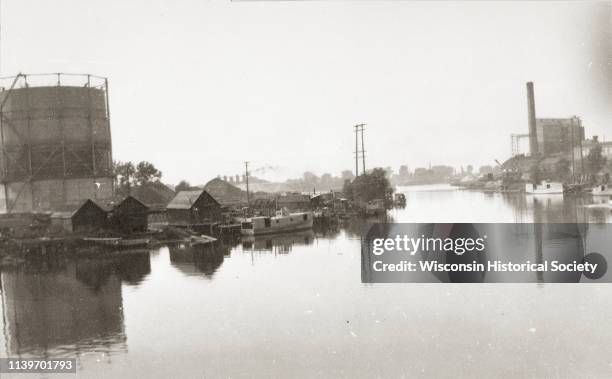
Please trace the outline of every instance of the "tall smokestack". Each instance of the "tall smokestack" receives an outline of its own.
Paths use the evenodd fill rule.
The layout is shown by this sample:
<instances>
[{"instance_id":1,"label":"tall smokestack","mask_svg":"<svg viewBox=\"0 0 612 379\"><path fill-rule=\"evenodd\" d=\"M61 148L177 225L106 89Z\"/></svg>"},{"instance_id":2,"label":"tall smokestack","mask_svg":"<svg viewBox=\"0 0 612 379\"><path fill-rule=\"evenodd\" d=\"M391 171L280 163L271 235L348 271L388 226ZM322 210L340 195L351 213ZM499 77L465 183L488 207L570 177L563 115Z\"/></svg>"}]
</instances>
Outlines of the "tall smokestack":
<instances>
[{"instance_id":1,"label":"tall smokestack","mask_svg":"<svg viewBox=\"0 0 612 379\"><path fill-rule=\"evenodd\" d=\"M526 82L527 92L528 118L529 132L530 154L532 156L538 155L538 147L536 125L536 113L535 108L534 87L532 82Z\"/></svg>"}]
</instances>

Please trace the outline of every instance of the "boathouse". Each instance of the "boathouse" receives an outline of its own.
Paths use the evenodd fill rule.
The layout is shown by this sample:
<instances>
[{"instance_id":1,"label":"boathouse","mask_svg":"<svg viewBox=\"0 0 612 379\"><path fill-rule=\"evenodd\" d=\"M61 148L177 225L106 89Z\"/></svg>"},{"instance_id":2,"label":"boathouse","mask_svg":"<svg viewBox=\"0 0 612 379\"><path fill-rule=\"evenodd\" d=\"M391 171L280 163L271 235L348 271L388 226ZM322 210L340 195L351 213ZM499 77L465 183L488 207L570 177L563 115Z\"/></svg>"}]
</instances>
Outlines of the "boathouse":
<instances>
[{"instance_id":1,"label":"boathouse","mask_svg":"<svg viewBox=\"0 0 612 379\"><path fill-rule=\"evenodd\" d=\"M59 227L65 231L73 233L83 233L99 231L106 228L107 224L107 212L101 207L93 201L88 199L71 210L53 212L50 217L50 222L52 226Z\"/></svg>"},{"instance_id":2,"label":"boathouse","mask_svg":"<svg viewBox=\"0 0 612 379\"><path fill-rule=\"evenodd\" d=\"M148 231L148 219L149 207L133 196L130 195L125 197L116 197L99 203L102 208L108 212L108 223L110 228L123 234L140 233Z\"/></svg>"},{"instance_id":3,"label":"boathouse","mask_svg":"<svg viewBox=\"0 0 612 379\"><path fill-rule=\"evenodd\" d=\"M182 226L210 226L222 220L222 205L205 190L196 190L194 191L180 191L168 205L167 210L168 221L169 225Z\"/></svg>"},{"instance_id":4,"label":"boathouse","mask_svg":"<svg viewBox=\"0 0 612 379\"><path fill-rule=\"evenodd\" d=\"M152 182L143 185L137 186L132 189L131 194L149 208L148 215L148 223L150 228L154 224L160 225L167 223L166 207L171 200L175 197L176 193L167 186L160 182Z\"/></svg>"}]
</instances>

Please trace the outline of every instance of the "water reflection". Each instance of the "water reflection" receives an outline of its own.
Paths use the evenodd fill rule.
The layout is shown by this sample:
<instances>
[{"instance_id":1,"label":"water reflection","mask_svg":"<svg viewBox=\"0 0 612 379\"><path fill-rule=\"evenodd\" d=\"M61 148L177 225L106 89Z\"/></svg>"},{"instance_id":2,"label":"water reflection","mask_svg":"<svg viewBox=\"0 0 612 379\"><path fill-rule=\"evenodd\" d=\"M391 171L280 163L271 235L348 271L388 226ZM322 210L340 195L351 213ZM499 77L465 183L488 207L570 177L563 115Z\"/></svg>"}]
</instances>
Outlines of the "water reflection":
<instances>
[{"instance_id":1,"label":"water reflection","mask_svg":"<svg viewBox=\"0 0 612 379\"><path fill-rule=\"evenodd\" d=\"M258 236L244 236L241 242L243 251L262 252L271 252L275 254L286 254L290 253L294 245L311 245L314 240L315 234L313 230L307 230L294 233L287 233Z\"/></svg>"},{"instance_id":2,"label":"water reflection","mask_svg":"<svg viewBox=\"0 0 612 379\"><path fill-rule=\"evenodd\" d=\"M71 357L82 352L102 352L108 354L126 351L126 339L123 316L122 283L137 285L150 273L149 251L136 252L125 252L114 255L110 254L103 257L78 257L50 256L31 259L16 267L3 268L0 273L3 326L3 336L6 352L10 356L34 356L38 357L61 356Z\"/></svg>"},{"instance_id":3,"label":"water reflection","mask_svg":"<svg viewBox=\"0 0 612 379\"><path fill-rule=\"evenodd\" d=\"M603 223L612 221L612 205L602 199L588 195L529 195L518 193L485 193L477 191L464 190L447 185L408 187L401 187L397 190L404 193L407 199L406 208L392 211L392 216L399 222L505 222L522 223L539 222L558 223L569 222L584 223Z\"/></svg>"},{"instance_id":4,"label":"water reflection","mask_svg":"<svg viewBox=\"0 0 612 379\"><path fill-rule=\"evenodd\" d=\"M587 195L561 195L563 194L545 195L503 194L502 197L505 204L509 206L513 213L514 218L514 222L572 223L602 223L609 222L612 215L608 204L602 204L598 206L597 199Z\"/></svg>"},{"instance_id":5,"label":"water reflection","mask_svg":"<svg viewBox=\"0 0 612 379\"><path fill-rule=\"evenodd\" d=\"M171 265L187 276L192 276L203 277L207 279L212 279L215 273L223 263L225 256L229 254L229 246L226 246L221 243L210 243L208 244L198 244L191 246L187 244L176 244L168 246Z\"/></svg>"}]
</instances>

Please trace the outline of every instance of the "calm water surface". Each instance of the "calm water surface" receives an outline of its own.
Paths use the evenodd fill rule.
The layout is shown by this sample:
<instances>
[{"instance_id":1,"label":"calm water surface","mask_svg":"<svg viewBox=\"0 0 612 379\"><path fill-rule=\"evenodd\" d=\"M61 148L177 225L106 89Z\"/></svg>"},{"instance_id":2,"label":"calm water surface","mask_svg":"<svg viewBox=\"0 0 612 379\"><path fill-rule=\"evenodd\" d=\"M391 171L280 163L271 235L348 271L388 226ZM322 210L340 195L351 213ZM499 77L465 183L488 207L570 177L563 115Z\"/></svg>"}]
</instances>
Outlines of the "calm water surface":
<instances>
[{"instance_id":1,"label":"calm water surface","mask_svg":"<svg viewBox=\"0 0 612 379\"><path fill-rule=\"evenodd\" d=\"M169 247L102 258L50 259L1 270L0 356L21 357L78 357L78 378L220 377L473 377L494 376L511 377L612 377L612 285L530 284L361 284L359 233L363 225L355 223L335 230L311 232L245 241L212 254ZM589 206L593 199L575 199L558 196L539 198L455 190L446 186L399 188L407 197L407 208L390 212L389 218L397 222L612 222L610 208Z\"/></svg>"}]
</instances>

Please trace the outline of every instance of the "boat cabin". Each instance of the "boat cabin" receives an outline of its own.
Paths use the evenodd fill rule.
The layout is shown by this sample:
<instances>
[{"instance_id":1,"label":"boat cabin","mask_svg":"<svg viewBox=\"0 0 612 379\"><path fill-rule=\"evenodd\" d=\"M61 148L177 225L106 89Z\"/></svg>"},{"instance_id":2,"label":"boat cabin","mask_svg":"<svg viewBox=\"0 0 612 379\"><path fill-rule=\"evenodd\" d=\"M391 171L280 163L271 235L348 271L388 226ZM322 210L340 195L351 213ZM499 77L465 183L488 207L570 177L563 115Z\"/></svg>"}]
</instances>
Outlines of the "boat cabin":
<instances>
[{"instance_id":1,"label":"boat cabin","mask_svg":"<svg viewBox=\"0 0 612 379\"><path fill-rule=\"evenodd\" d=\"M556 182L550 182L544 181L539 184L533 183L527 183L525 186L525 192L531 194L563 194L563 184Z\"/></svg>"},{"instance_id":2,"label":"boat cabin","mask_svg":"<svg viewBox=\"0 0 612 379\"><path fill-rule=\"evenodd\" d=\"M274 217L253 217L242 222L241 227L241 232L248 235L274 233L278 232L293 231L311 228L313 223L313 214L310 212L290 213L285 209L276 212L278 213Z\"/></svg>"},{"instance_id":3,"label":"boat cabin","mask_svg":"<svg viewBox=\"0 0 612 379\"><path fill-rule=\"evenodd\" d=\"M592 189L592 194L596 196L611 196L612 194L612 187L608 184L603 184L598 186L597 186Z\"/></svg>"}]
</instances>

